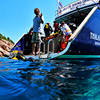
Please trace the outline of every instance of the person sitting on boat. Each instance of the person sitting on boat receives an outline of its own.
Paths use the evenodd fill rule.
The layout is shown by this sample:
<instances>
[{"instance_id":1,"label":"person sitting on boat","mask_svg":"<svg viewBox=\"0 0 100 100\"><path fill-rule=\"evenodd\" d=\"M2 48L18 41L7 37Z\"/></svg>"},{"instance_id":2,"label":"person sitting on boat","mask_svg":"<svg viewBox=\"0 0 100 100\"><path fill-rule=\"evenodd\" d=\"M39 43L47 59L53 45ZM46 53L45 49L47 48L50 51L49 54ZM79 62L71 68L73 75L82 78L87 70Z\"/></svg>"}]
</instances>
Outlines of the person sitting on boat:
<instances>
[{"instance_id":1,"label":"person sitting on boat","mask_svg":"<svg viewBox=\"0 0 100 100\"><path fill-rule=\"evenodd\" d=\"M53 30L51 26L50 23L46 23L44 27L45 36L47 37L51 35L50 34L54 31Z\"/></svg>"},{"instance_id":2,"label":"person sitting on boat","mask_svg":"<svg viewBox=\"0 0 100 100\"><path fill-rule=\"evenodd\" d=\"M74 17L73 18L72 24L73 23L74 23L73 26L73 30L75 31L78 27L80 23L79 22L78 18Z\"/></svg>"},{"instance_id":3,"label":"person sitting on boat","mask_svg":"<svg viewBox=\"0 0 100 100\"><path fill-rule=\"evenodd\" d=\"M33 20L33 28L32 41L31 39L32 45L32 54L35 55L35 49L37 44L37 50L36 54L40 53L39 52L39 43L41 40L42 26L43 22L44 24L44 19L42 15L44 14L41 13L40 15L40 10L37 8L35 8L34 11L35 15L36 15Z\"/></svg>"},{"instance_id":4,"label":"person sitting on boat","mask_svg":"<svg viewBox=\"0 0 100 100\"><path fill-rule=\"evenodd\" d=\"M59 27L59 22L58 24L55 20L53 25L54 31L55 34L57 32Z\"/></svg>"},{"instance_id":5,"label":"person sitting on boat","mask_svg":"<svg viewBox=\"0 0 100 100\"><path fill-rule=\"evenodd\" d=\"M86 16L83 11L82 13L81 11L80 15L81 15L79 19L79 20L80 25L85 18Z\"/></svg>"},{"instance_id":6,"label":"person sitting on boat","mask_svg":"<svg viewBox=\"0 0 100 100\"><path fill-rule=\"evenodd\" d=\"M63 39L65 40L66 35L67 36L71 36L72 34L72 32L69 26L67 24L66 25L64 21L61 21L61 29L63 32Z\"/></svg>"},{"instance_id":7,"label":"person sitting on boat","mask_svg":"<svg viewBox=\"0 0 100 100\"><path fill-rule=\"evenodd\" d=\"M27 35L24 37L25 41L24 44L25 42L24 47L25 45L25 49L31 49L32 47L31 41L33 32L33 26L32 26L29 31ZM24 51L25 51L25 50L24 49Z\"/></svg>"},{"instance_id":8,"label":"person sitting on boat","mask_svg":"<svg viewBox=\"0 0 100 100\"><path fill-rule=\"evenodd\" d=\"M67 24L72 31L73 33L76 28L76 24L73 22L69 22L68 20L64 22L67 23Z\"/></svg>"},{"instance_id":9,"label":"person sitting on boat","mask_svg":"<svg viewBox=\"0 0 100 100\"><path fill-rule=\"evenodd\" d=\"M32 37L33 31L33 26L32 26L29 31L29 33Z\"/></svg>"}]
</instances>

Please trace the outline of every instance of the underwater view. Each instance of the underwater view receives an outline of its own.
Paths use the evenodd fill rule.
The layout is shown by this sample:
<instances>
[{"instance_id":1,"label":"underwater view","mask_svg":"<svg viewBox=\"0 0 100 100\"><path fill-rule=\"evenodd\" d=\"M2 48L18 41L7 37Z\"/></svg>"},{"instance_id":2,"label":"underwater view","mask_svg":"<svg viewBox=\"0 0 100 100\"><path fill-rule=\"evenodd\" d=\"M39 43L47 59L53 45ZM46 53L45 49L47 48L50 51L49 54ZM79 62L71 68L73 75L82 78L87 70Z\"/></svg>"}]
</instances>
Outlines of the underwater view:
<instances>
[{"instance_id":1,"label":"underwater view","mask_svg":"<svg viewBox=\"0 0 100 100\"><path fill-rule=\"evenodd\" d=\"M0 60L0 100L100 100L100 59L96 59L76 60L42 60L44 59L33 61L29 61L15 60L9 59L5 57L1 57Z\"/></svg>"}]
</instances>

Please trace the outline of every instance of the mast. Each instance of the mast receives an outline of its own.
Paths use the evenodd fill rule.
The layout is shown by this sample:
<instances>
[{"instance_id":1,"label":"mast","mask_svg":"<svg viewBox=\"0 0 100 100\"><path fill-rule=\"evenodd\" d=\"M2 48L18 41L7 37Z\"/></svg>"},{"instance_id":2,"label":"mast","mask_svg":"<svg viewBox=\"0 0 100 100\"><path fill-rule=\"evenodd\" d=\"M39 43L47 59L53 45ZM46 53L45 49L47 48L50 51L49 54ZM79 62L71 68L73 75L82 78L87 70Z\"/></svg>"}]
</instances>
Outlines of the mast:
<instances>
[{"instance_id":1,"label":"mast","mask_svg":"<svg viewBox=\"0 0 100 100\"><path fill-rule=\"evenodd\" d=\"M57 0L57 12L59 8L58 6L59 4L59 0Z\"/></svg>"}]
</instances>

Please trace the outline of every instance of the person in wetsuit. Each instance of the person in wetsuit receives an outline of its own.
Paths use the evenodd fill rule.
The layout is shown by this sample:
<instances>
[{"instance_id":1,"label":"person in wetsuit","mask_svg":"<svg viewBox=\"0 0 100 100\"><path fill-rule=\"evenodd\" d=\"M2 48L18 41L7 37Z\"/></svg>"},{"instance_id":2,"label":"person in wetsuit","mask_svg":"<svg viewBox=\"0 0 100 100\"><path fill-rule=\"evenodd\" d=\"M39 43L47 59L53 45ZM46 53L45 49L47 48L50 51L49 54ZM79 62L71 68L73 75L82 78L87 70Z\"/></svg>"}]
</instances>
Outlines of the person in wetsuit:
<instances>
[{"instance_id":1,"label":"person in wetsuit","mask_svg":"<svg viewBox=\"0 0 100 100\"><path fill-rule=\"evenodd\" d=\"M50 23L46 23L44 27L45 36L48 37L53 31L52 27L51 27Z\"/></svg>"}]
</instances>

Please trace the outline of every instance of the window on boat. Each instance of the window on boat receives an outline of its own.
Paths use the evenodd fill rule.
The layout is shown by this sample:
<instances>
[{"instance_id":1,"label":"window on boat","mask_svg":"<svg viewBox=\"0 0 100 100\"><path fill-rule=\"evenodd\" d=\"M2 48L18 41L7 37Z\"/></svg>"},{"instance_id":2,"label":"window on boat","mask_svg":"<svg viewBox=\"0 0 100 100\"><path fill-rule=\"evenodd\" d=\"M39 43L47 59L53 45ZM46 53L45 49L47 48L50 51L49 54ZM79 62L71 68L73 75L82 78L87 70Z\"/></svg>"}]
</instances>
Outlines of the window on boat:
<instances>
[{"instance_id":1,"label":"window on boat","mask_svg":"<svg viewBox=\"0 0 100 100\"><path fill-rule=\"evenodd\" d=\"M65 21L65 23L67 23L71 29L73 33L75 31L85 18L91 10L93 8L88 8L90 9L84 9L86 10L79 11L79 8L78 11L69 15L67 15L63 18L59 20L61 21Z\"/></svg>"}]
</instances>

